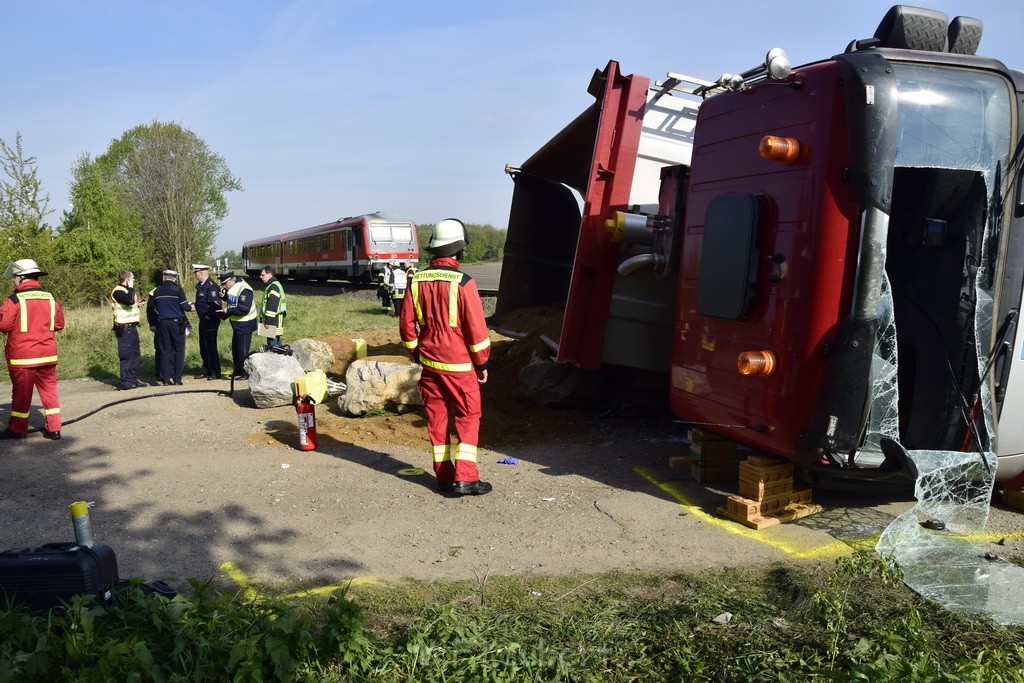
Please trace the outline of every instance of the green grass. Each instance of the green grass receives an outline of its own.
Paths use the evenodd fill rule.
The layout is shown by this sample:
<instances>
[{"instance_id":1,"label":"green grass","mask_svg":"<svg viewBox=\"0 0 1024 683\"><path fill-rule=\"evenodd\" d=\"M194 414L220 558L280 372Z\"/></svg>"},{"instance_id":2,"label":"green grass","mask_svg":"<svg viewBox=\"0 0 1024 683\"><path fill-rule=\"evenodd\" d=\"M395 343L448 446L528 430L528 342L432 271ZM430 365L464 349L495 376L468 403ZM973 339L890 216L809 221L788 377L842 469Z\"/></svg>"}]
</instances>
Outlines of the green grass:
<instances>
[{"instance_id":1,"label":"green grass","mask_svg":"<svg viewBox=\"0 0 1024 683\"><path fill-rule=\"evenodd\" d=\"M65 329L57 333L58 353L58 375L61 380L87 379L104 380L116 379L119 375L116 341L111 328L112 321L109 307L84 307L65 311ZM284 339L285 343L301 338L323 338L353 331L397 326L395 318L381 315L378 300L341 294L332 296L306 296L288 294L288 311ZM143 377L155 377L153 335L144 324L140 329L142 361L140 372ZM200 371L202 364L195 329L186 341L185 376ZM225 321L220 328L218 344L222 361L230 365L231 327ZM0 381L9 381L5 363L0 369ZM190 321L196 326L195 314L190 314ZM253 345L260 343L259 338L254 336Z\"/></svg>"},{"instance_id":2,"label":"green grass","mask_svg":"<svg viewBox=\"0 0 1024 683\"><path fill-rule=\"evenodd\" d=\"M984 619L949 613L910 592L875 553L860 552L827 569L812 565L780 566L767 570L650 575L632 572L567 578L521 577L481 579L474 582L360 586L325 598L264 588L260 598L248 593L219 593L207 585L194 584L192 597L171 600L122 591L112 607L91 607L78 600L64 616L34 617L17 610L0 611L0 681L49 680L228 681L576 681L647 682L676 681L905 681L913 683L944 681L1024 681L1024 627L1001 627ZM715 616L732 613L729 623L715 623Z\"/></svg>"}]
</instances>

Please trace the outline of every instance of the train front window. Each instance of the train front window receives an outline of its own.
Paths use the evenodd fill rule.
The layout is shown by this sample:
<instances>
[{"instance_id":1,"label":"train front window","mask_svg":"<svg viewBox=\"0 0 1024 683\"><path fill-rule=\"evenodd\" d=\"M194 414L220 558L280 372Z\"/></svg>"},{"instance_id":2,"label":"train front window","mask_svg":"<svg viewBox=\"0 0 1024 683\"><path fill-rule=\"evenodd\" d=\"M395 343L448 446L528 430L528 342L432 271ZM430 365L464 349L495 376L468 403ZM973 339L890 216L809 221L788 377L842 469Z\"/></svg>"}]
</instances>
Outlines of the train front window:
<instances>
[{"instance_id":1,"label":"train front window","mask_svg":"<svg viewBox=\"0 0 1024 683\"><path fill-rule=\"evenodd\" d=\"M411 244L413 240L413 231L411 225L406 224L404 225L371 225L369 229L371 241L378 244L385 243L389 244L393 243L398 244Z\"/></svg>"}]
</instances>

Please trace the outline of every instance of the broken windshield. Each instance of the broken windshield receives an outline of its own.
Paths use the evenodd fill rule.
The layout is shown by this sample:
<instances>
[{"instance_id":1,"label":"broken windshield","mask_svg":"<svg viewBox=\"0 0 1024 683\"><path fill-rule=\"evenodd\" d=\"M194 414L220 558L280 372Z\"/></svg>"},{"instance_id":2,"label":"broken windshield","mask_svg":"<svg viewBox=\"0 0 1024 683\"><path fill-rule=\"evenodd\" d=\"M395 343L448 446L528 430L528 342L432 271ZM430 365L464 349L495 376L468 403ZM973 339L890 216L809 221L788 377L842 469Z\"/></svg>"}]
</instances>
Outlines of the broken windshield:
<instances>
[{"instance_id":1,"label":"broken windshield","mask_svg":"<svg viewBox=\"0 0 1024 683\"><path fill-rule=\"evenodd\" d=\"M994 74L976 71L909 64L893 63L893 69L897 80L898 120L896 166L968 169L982 171L990 183L998 163L1005 167L1010 153L1011 111L1010 91L1004 78Z\"/></svg>"}]
</instances>

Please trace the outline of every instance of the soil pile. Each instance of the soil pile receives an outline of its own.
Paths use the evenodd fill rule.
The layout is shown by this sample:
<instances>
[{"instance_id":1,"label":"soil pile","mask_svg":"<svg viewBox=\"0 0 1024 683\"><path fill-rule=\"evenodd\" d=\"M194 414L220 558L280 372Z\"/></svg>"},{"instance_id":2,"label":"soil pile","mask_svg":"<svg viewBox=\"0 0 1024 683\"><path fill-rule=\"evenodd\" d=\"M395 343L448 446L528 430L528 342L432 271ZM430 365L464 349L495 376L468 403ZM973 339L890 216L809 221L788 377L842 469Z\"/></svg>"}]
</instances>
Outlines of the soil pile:
<instances>
[{"instance_id":1,"label":"soil pile","mask_svg":"<svg viewBox=\"0 0 1024 683\"><path fill-rule=\"evenodd\" d=\"M491 336L492 347L488 382L482 386L483 413L480 438L482 448L494 448L546 442L579 434L582 424L588 413L581 410L557 410L531 402L519 378L519 371L538 357L549 357L554 354L542 337L557 343L562 319L562 307L543 307L520 310L504 318L498 328L503 334L492 329ZM342 415L334 401L317 412L318 437L369 447L377 445L405 445L429 450L423 411L419 409L403 414L385 413L356 418ZM401 345L396 323L392 328L360 331L345 335L320 339L332 347L336 359L329 375L341 382L349 365L354 338L365 340L368 358L410 364L410 357ZM259 437L270 441L290 440L290 435L266 434Z\"/></svg>"}]
</instances>

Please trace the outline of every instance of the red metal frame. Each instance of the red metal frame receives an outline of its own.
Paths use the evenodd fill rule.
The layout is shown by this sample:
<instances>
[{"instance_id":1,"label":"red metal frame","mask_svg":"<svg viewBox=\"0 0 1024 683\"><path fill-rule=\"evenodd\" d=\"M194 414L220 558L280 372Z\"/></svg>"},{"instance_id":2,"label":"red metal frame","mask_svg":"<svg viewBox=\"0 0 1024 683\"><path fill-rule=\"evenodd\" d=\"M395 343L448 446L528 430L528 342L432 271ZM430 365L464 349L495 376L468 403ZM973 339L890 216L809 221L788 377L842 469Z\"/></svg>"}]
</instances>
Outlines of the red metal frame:
<instances>
[{"instance_id":1,"label":"red metal frame","mask_svg":"<svg viewBox=\"0 0 1024 683\"><path fill-rule=\"evenodd\" d=\"M627 209L640 139L649 80L641 75L620 75L618 63L613 61L605 69L603 94L599 99L600 116L586 193L583 217L565 312L557 359L587 369L595 369L600 365L603 339L621 245L611 241L603 223L614 211Z\"/></svg>"}]
</instances>

